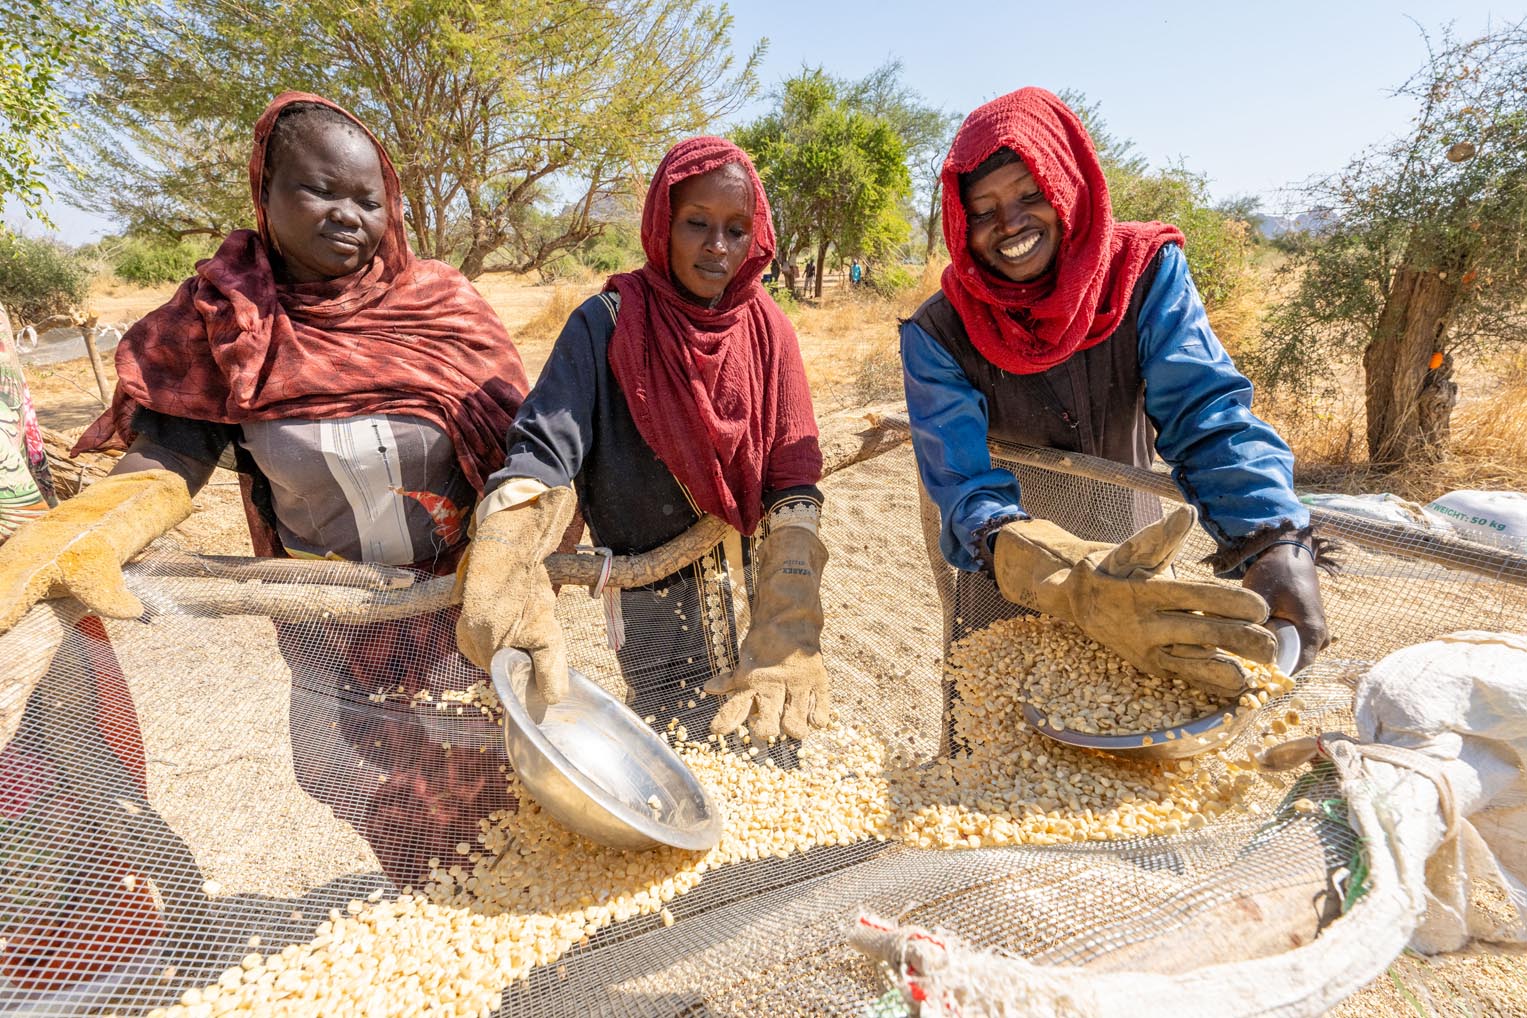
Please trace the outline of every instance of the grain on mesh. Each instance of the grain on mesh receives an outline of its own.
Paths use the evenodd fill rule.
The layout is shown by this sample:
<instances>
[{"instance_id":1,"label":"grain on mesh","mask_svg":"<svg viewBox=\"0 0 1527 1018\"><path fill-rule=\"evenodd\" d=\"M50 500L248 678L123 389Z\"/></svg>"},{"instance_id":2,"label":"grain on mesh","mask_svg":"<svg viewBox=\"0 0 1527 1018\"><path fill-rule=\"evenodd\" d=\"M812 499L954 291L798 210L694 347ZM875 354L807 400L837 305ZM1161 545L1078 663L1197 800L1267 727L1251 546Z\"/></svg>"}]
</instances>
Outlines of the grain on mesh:
<instances>
[{"instance_id":1,"label":"grain on mesh","mask_svg":"<svg viewBox=\"0 0 1527 1018\"><path fill-rule=\"evenodd\" d=\"M969 848L1135 838L1196 828L1229 807L1251 776L1239 763L1221 758L1213 768L1186 761L1167 764L1125 761L1053 744L1022 724L1013 676L1014 648L1029 624L1015 620L975 633L951 649L949 672L959 689L955 725L970 738L971 753L920 767L896 766L885 742L843 721L800 749L800 767L788 770L720 747L708 738L675 739L676 750L711 793L726 819L721 843L705 855L666 849L634 854L601 848L561 827L531 801L487 818L469 856L437 861L426 886L389 901L355 901L330 913L312 941L268 956L250 955L209 986L188 991L177 1006L153 1012L165 1018L212 1018L217 1015L482 1015L496 1007L502 990L612 925L645 916L666 924L672 901L698 886L708 871L739 862L787 856L819 847L891 839L926 848ZM481 688L462 698L476 709L495 710L491 692Z\"/></svg>"},{"instance_id":2,"label":"grain on mesh","mask_svg":"<svg viewBox=\"0 0 1527 1018\"><path fill-rule=\"evenodd\" d=\"M1234 700L1224 701L1181 679L1144 674L1069 623L1045 617L1025 617L1001 625L1009 644L995 652L996 665L1005 669L1025 700L1044 714L1051 728L1100 735L1118 735L1160 731L1201 719L1222 711L1258 710L1271 698L1292 689L1292 681L1274 668L1243 660L1242 665L1248 675L1244 692Z\"/></svg>"}]
</instances>

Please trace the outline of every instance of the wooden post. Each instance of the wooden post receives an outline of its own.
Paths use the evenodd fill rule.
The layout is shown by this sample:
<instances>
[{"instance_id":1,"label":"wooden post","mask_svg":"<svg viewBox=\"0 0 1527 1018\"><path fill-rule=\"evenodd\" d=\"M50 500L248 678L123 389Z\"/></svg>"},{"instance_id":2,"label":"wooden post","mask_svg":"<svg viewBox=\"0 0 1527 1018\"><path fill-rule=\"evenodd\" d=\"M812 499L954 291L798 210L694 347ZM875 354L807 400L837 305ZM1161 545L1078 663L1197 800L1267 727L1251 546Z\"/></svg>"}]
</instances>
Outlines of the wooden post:
<instances>
[{"instance_id":1,"label":"wooden post","mask_svg":"<svg viewBox=\"0 0 1527 1018\"><path fill-rule=\"evenodd\" d=\"M98 315L92 311L79 325L91 366L95 376L103 406L110 406L111 391L106 378L102 361L95 343L95 338L97 331Z\"/></svg>"}]
</instances>

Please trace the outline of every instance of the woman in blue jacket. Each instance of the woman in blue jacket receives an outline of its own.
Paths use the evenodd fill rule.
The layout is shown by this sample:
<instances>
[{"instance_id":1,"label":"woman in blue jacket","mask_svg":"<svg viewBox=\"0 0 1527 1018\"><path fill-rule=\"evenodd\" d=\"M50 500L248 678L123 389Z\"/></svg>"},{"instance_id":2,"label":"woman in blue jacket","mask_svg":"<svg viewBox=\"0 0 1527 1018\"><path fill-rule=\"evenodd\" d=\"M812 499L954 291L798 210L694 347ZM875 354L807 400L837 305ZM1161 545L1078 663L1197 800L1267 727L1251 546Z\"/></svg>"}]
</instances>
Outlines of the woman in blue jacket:
<instances>
[{"instance_id":1,"label":"woman in blue jacket","mask_svg":"<svg viewBox=\"0 0 1527 1018\"><path fill-rule=\"evenodd\" d=\"M1302 637L1301 668L1329 643L1316 573L1317 544L1292 486L1293 455L1275 431L1250 412L1252 389L1213 334L1187 268L1180 231L1162 223L1115 223L1096 150L1077 116L1050 92L1030 87L989 102L965 119L943 168L945 237L952 260L938 292L901 326L901 351L920 478L941 516L940 549L957 573L954 595L955 632L1030 608L1066 618L1146 672L1179 677L1224 694L1239 689L1246 676L1239 658L1271 662L1274 646L1268 616L1292 622ZM1159 452L1189 505L1161 521L1151 499L1082 482L1057 490L1022 492L1013 472L992 467L987 440L1044 446L1146 467ZM1192 526L1195 514L1219 549L1211 561L1219 576L1240 579L1243 589L1175 580L1168 565ZM1123 545L1110 543L1143 526Z\"/></svg>"}]
</instances>

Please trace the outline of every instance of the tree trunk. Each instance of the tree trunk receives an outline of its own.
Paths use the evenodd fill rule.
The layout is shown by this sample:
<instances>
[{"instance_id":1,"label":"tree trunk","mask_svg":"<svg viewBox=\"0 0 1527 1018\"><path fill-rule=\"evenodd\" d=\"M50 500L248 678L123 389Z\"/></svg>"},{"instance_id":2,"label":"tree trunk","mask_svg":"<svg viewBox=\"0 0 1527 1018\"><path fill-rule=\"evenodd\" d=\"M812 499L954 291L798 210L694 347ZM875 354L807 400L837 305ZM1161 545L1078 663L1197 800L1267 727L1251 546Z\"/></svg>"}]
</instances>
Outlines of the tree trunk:
<instances>
[{"instance_id":1,"label":"tree trunk","mask_svg":"<svg viewBox=\"0 0 1527 1018\"><path fill-rule=\"evenodd\" d=\"M482 274L487 253L478 245L474 243L466 252L460 267L461 273L469 280L475 280Z\"/></svg>"},{"instance_id":2,"label":"tree trunk","mask_svg":"<svg viewBox=\"0 0 1527 1018\"><path fill-rule=\"evenodd\" d=\"M1450 436L1451 416L1457 401L1458 385L1452 380L1454 364L1452 354L1443 354L1440 365L1427 371L1418 404L1419 426L1425 449L1440 454L1445 450Z\"/></svg>"},{"instance_id":3,"label":"tree trunk","mask_svg":"<svg viewBox=\"0 0 1527 1018\"><path fill-rule=\"evenodd\" d=\"M825 257L830 243L825 239L818 242L816 261L816 269L814 283L814 297L820 301L823 288L823 278L825 274Z\"/></svg>"},{"instance_id":4,"label":"tree trunk","mask_svg":"<svg viewBox=\"0 0 1527 1018\"><path fill-rule=\"evenodd\" d=\"M941 205L942 201L941 180L936 179L932 189L926 224L926 236L925 261L932 261L941 230Z\"/></svg>"},{"instance_id":5,"label":"tree trunk","mask_svg":"<svg viewBox=\"0 0 1527 1018\"><path fill-rule=\"evenodd\" d=\"M1373 338L1363 353L1368 450L1371 463L1392 468L1422 456L1436 458L1442 449L1430 444L1423 430L1420 404L1431 355L1438 351L1458 294L1457 272L1443 273L1404 266L1397 270L1390 287ZM1438 431L1432 426L1433 442Z\"/></svg>"},{"instance_id":6,"label":"tree trunk","mask_svg":"<svg viewBox=\"0 0 1527 1018\"><path fill-rule=\"evenodd\" d=\"M477 181L468 179L462 182L468 211L468 221L469 241L459 269L468 280L476 280L483 272L487 257L503 243L503 235L489 220L489 212L480 201Z\"/></svg>"}]
</instances>

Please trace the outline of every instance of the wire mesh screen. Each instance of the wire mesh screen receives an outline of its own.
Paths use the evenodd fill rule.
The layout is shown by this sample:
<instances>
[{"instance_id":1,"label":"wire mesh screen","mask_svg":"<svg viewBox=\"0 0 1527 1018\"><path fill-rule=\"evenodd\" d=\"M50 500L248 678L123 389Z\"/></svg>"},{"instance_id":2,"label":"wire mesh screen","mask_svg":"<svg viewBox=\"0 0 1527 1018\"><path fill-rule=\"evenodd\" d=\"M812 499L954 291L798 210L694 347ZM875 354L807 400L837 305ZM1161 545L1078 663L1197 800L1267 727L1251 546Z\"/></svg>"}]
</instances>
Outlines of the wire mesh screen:
<instances>
[{"instance_id":1,"label":"wire mesh screen","mask_svg":"<svg viewBox=\"0 0 1527 1018\"><path fill-rule=\"evenodd\" d=\"M729 754L733 767L768 771L752 787L759 800L807 787L823 799L795 810L821 828L786 841L767 832L710 867L682 853L621 854L548 832L549 820L518 794L483 675L454 653L454 608L345 620L320 586L291 586L275 568L211 589L172 549L155 548L130 570L129 583L151 609L142 621L82 620L70 629L0 761L0 1014L227 1014L236 1004L264 1014L902 1015L881 973L846 946L846 927L859 906L1042 962L1122 969L1199 965L1221 948L1215 930L1236 929L1238 953L1274 952L1313 935L1361 885L1361 856L1330 778L1319 771L1241 783L1236 806L1181 834L1087 843L927 850L886 817L939 757L945 733L945 635L961 638L1014 611L987 589L938 565L910 451L904 447L827 480L824 646L839 729L759 754L702 740L717 701L701 692L708 678L736 663L752 553L717 550L653 587L594 599L582 588L563 588L557 605L575 667L629 700L660 731L688 730L692 753ZM1400 646L1460 628L1519 628L1527 614L1527 588L1433 562L1352 546L1344 575L1325 583L1334 647L1267 716L1284 716L1297 696L1300 722L1289 734L1350 727L1351 682L1361 664ZM1089 538L1117 540L1161 513L1156 496L1138 488L1018 464L1027 498ZM875 787L885 807L854 827L835 815L859 808L831 796ZM240 606L255 594L288 596L281 612L252 613ZM1188 574L1213 547L1199 534L1181 559ZM1225 756L1244 756L1260 733L1252 729Z\"/></svg>"}]
</instances>

